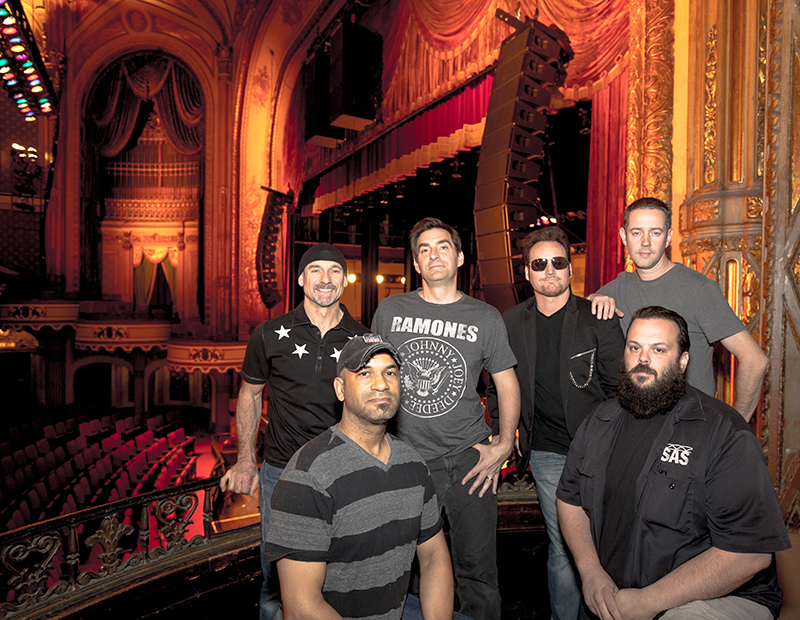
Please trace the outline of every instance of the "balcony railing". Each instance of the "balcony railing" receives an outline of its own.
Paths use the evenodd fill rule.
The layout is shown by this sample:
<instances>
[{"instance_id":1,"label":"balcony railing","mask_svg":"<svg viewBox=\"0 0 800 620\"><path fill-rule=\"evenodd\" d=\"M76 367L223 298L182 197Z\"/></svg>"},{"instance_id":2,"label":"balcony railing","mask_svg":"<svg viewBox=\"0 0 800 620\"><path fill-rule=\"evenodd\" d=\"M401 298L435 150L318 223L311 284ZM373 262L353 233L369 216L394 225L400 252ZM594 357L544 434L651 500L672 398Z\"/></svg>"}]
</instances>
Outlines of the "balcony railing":
<instances>
[{"instance_id":1,"label":"balcony railing","mask_svg":"<svg viewBox=\"0 0 800 620\"><path fill-rule=\"evenodd\" d=\"M172 570L184 569L189 563L256 544L260 537L258 527L217 533L213 531L214 507L219 495L218 476L113 502L28 526L0 535L0 577L8 590L0 605L0 619L49 617L92 605L94 601L111 598L121 591L136 587ZM202 526L194 520L202 518Z\"/></svg>"}]
</instances>

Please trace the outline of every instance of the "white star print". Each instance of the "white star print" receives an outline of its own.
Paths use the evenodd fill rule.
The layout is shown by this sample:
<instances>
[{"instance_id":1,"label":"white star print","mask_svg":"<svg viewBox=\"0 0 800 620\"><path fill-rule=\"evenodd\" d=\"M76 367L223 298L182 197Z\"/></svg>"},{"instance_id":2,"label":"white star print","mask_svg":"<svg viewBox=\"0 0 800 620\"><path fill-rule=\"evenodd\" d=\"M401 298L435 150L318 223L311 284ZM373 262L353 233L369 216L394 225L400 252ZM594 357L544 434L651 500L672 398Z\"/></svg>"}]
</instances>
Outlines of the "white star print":
<instances>
[{"instance_id":1,"label":"white star print","mask_svg":"<svg viewBox=\"0 0 800 620\"><path fill-rule=\"evenodd\" d=\"M340 353L342 352L335 347L334 346L334 351L332 355L328 356L334 359L338 362L339 361Z\"/></svg>"},{"instance_id":2,"label":"white star print","mask_svg":"<svg viewBox=\"0 0 800 620\"><path fill-rule=\"evenodd\" d=\"M291 353L293 354L297 354L299 359L302 359L303 354L308 354L307 350L306 349L306 345L301 345L295 344L295 350Z\"/></svg>"},{"instance_id":3,"label":"white star print","mask_svg":"<svg viewBox=\"0 0 800 620\"><path fill-rule=\"evenodd\" d=\"M288 338L291 327L290 329L286 329L282 324L279 330L274 330L275 333L278 334L278 338L279 340L283 338Z\"/></svg>"}]
</instances>

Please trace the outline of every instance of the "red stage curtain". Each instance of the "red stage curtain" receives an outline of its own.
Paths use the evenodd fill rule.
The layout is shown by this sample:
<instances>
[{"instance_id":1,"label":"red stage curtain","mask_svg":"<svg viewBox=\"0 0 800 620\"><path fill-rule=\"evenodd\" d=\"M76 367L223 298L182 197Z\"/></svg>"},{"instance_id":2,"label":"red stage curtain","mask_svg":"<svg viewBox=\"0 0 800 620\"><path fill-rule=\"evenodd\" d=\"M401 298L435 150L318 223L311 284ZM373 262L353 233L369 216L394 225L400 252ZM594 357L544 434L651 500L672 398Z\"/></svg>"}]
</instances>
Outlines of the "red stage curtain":
<instances>
[{"instance_id":1,"label":"red stage curtain","mask_svg":"<svg viewBox=\"0 0 800 620\"><path fill-rule=\"evenodd\" d=\"M482 138L483 122L487 112L493 81L492 75L483 79L362 148L321 176L314 203L314 212L348 201L358 195L415 174L417 169L453 155L460 150L465 150L479 145Z\"/></svg>"},{"instance_id":2,"label":"red stage curtain","mask_svg":"<svg viewBox=\"0 0 800 620\"><path fill-rule=\"evenodd\" d=\"M624 267L623 248L619 233L622 223L625 204L625 167L628 82L626 70L604 90L594 95L592 102L592 128L590 144L590 164L587 215L587 248L585 286L585 295L590 294L615 277Z\"/></svg>"}]
</instances>

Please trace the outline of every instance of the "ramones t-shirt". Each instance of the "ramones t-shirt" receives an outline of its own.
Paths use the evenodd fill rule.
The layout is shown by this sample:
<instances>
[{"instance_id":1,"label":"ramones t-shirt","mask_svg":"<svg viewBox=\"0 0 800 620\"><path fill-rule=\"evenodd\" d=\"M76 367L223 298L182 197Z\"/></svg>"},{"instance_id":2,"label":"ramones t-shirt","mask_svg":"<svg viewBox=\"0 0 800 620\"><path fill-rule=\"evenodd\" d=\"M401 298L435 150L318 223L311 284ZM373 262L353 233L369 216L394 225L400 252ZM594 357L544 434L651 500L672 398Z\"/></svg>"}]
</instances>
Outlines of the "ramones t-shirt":
<instances>
[{"instance_id":1,"label":"ramones t-shirt","mask_svg":"<svg viewBox=\"0 0 800 620\"><path fill-rule=\"evenodd\" d=\"M427 460L457 454L487 438L491 432L483 417L484 408L476 389L482 367L492 374L514 367L516 359L509 345L506 329L499 312L492 306L463 294L459 300L450 304L435 304L424 301L418 291L387 297L379 306L372 323L372 330L386 338L396 346L402 358L401 372L402 390L401 406L398 412L397 433L401 439L410 443Z\"/></svg>"}]
</instances>

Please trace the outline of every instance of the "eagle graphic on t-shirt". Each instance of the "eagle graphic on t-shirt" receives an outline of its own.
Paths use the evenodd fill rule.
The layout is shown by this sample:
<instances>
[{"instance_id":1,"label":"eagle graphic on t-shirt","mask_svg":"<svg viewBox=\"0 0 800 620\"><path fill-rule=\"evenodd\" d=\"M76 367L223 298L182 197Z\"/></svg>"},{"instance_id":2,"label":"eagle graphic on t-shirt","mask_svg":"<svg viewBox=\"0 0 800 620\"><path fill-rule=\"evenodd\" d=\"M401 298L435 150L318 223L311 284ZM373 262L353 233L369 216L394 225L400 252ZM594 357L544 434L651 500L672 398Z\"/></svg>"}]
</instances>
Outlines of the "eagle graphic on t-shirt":
<instances>
[{"instance_id":1,"label":"eagle graphic on t-shirt","mask_svg":"<svg viewBox=\"0 0 800 620\"><path fill-rule=\"evenodd\" d=\"M425 397L431 394L436 394L443 383L449 375L448 369L429 357L417 360L409 361L403 369L407 371L403 377L403 385L405 389L410 390L414 392L421 397Z\"/></svg>"}]
</instances>

